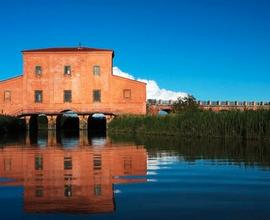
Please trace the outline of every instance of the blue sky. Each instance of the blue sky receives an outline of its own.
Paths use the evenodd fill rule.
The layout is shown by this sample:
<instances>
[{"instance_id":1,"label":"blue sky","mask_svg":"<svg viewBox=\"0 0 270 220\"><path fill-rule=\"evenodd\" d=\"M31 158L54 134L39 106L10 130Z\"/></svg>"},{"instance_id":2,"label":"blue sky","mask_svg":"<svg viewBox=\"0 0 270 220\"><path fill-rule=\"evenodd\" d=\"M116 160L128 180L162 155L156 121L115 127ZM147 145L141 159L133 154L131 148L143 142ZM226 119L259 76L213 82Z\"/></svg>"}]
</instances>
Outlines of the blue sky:
<instances>
[{"instance_id":1,"label":"blue sky","mask_svg":"<svg viewBox=\"0 0 270 220\"><path fill-rule=\"evenodd\" d=\"M108 0L10 0L0 0L0 43L1 47L0 56L0 79L21 74L22 70L22 59L20 51L26 49L65 46L77 46L80 41L83 46L115 49L114 65L138 78L151 79L157 81L160 87L177 91L187 92L202 100L270 100L270 1L265 0Z\"/></svg>"}]
</instances>

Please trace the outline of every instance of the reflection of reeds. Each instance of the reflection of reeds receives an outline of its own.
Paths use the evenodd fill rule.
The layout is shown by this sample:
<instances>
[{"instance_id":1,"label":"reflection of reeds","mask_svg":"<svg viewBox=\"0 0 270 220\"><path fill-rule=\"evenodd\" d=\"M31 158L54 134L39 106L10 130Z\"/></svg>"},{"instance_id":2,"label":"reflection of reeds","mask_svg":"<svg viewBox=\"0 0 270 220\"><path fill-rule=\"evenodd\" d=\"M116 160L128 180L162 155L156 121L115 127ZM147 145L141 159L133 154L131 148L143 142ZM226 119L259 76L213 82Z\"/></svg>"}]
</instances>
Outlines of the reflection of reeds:
<instances>
[{"instance_id":1,"label":"reflection of reeds","mask_svg":"<svg viewBox=\"0 0 270 220\"><path fill-rule=\"evenodd\" d=\"M193 162L200 159L209 160L214 164L216 163L233 164L243 166L260 166L270 170L270 147L268 141L249 140L245 141L238 138L189 138L173 136L147 135L121 134L111 133L110 136L112 142L119 143L129 143L134 142L138 145L143 145L147 150L149 158L154 157L154 158L168 156L178 157L180 159L187 161Z\"/></svg>"},{"instance_id":2,"label":"reflection of reeds","mask_svg":"<svg viewBox=\"0 0 270 220\"><path fill-rule=\"evenodd\" d=\"M15 117L0 115L0 134L9 133L16 131L23 130L24 128L24 123L19 119Z\"/></svg>"},{"instance_id":3,"label":"reflection of reeds","mask_svg":"<svg viewBox=\"0 0 270 220\"><path fill-rule=\"evenodd\" d=\"M238 137L246 139L256 139L261 138L270 139L270 111L264 110L258 111L242 111L244 112L236 111L220 112L204 111L184 112L177 114L173 114L165 116L123 116L115 118L109 125L109 132L126 132L152 134L173 135L204 137Z\"/></svg>"}]
</instances>

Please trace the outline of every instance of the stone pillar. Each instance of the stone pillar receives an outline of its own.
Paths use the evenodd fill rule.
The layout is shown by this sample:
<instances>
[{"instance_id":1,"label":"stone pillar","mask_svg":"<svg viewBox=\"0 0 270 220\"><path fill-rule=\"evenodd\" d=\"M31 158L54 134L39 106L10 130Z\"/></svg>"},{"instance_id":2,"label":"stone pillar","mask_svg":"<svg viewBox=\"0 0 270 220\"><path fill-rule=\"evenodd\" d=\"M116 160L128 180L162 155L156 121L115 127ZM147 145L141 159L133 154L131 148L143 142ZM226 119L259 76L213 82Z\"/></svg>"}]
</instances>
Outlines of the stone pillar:
<instances>
[{"instance_id":1,"label":"stone pillar","mask_svg":"<svg viewBox=\"0 0 270 220\"><path fill-rule=\"evenodd\" d=\"M80 130L87 130L88 128L88 115L79 115L79 126Z\"/></svg>"},{"instance_id":2,"label":"stone pillar","mask_svg":"<svg viewBox=\"0 0 270 220\"><path fill-rule=\"evenodd\" d=\"M80 138L79 137L80 142L80 146L83 147L87 145L88 145L89 140L88 139L88 131L86 130L82 130L79 132Z\"/></svg>"},{"instance_id":3,"label":"stone pillar","mask_svg":"<svg viewBox=\"0 0 270 220\"><path fill-rule=\"evenodd\" d=\"M48 146L56 146L57 144L56 130L51 129L53 130L48 130Z\"/></svg>"},{"instance_id":4,"label":"stone pillar","mask_svg":"<svg viewBox=\"0 0 270 220\"><path fill-rule=\"evenodd\" d=\"M106 124L110 123L113 119L115 116L113 115L107 115L105 116L106 118Z\"/></svg>"},{"instance_id":5,"label":"stone pillar","mask_svg":"<svg viewBox=\"0 0 270 220\"><path fill-rule=\"evenodd\" d=\"M48 120L48 130L56 130L56 122L57 116L55 115L49 115L51 116L47 116Z\"/></svg>"},{"instance_id":6,"label":"stone pillar","mask_svg":"<svg viewBox=\"0 0 270 220\"><path fill-rule=\"evenodd\" d=\"M30 120L31 116L25 116L24 119L25 119L26 129L27 130L29 131L30 129Z\"/></svg>"}]
</instances>

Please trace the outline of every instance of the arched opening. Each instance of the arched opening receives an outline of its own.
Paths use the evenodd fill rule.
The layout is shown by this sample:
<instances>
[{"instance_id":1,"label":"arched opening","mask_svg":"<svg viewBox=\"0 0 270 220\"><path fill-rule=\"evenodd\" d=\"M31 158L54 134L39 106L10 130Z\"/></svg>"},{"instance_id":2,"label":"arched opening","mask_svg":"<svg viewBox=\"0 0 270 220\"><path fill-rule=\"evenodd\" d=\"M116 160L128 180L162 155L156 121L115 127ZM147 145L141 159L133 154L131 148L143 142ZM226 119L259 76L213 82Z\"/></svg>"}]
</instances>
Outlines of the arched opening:
<instances>
[{"instance_id":1,"label":"arched opening","mask_svg":"<svg viewBox=\"0 0 270 220\"><path fill-rule=\"evenodd\" d=\"M74 148L79 146L79 130L78 133L75 129L75 131L71 130L60 130L56 132L56 135L57 143L61 144L64 148Z\"/></svg>"},{"instance_id":2,"label":"arched opening","mask_svg":"<svg viewBox=\"0 0 270 220\"><path fill-rule=\"evenodd\" d=\"M38 115L33 115L30 117L29 124L29 133L30 143L33 144L38 144L38 145L43 147L46 146L47 142L47 138L48 136L47 132L48 126L48 120L46 115L44 114L40 114Z\"/></svg>"},{"instance_id":3,"label":"arched opening","mask_svg":"<svg viewBox=\"0 0 270 220\"><path fill-rule=\"evenodd\" d=\"M37 131L38 129L38 119L37 121L38 115L33 115L30 117L29 124L29 129L32 133L32 131Z\"/></svg>"},{"instance_id":4,"label":"arched opening","mask_svg":"<svg viewBox=\"0 0 270 220\"><path fill-rule=\"evenodd\" d=\"M162 116L167 115L172 111L167 109L163 109L159 111L158 114L158 115Z\"/></svg>"},{"instance_id":5,"label":"arched opening","mask_svg":"<svg viewBox=\"0 0 270 220\"><path fill-rule=\"evenodd\" d=\"M56 121L56 126L57 130L75 131L79 131L79 119L78 114L70 110L66 110L60 113L63 113L59 115L58 114Z\"/></svg>"},{"instance_id":6,"label":"arched opening","mask_svg":"<svg viewBox=\"0 0 270 220\"><path fill-rule=\"evenodd\" d=\"M61 113L61 114L57 116L56 123L56 130L57 130L56 134L57 142L62 144L64 139L65 141L65 137L71 137L77 139L79 136L79 119L78 114L70 110L66 110L62 112ZM67 142L66 140L65 144Z\"/></svg>"},{"instance_id":7,"label":"arched opening","mask_svg":"<svg viewBox=\"0 0 270 220\"><path fill-rule=\"evenodd\" d=\"M95 134L99 134L103 136L106 134L106 118L104 114L100 113L96 113L94 114L89 116L88 119L88 129L89 133Z\"/></svg>"},{"instance_id":8,"label":"arched opening","mask_svg":"<svg viewBox=\"0 0 270 220\"><path fill-rule=\"evenodd\" d=\"M46 115L44 114L40 114L39 116L38 114L37 120L38 126L38 130L47 130L48 128L48 119Z\"/></svg>"},{"instance_id":9,"label":"arched opening","mask_svg":"<svg viewBox=\"0 0 270 220\"><path fill-rule=\"evenodd\" d=\"M44 114L41 114L37 115L33 115L30 117L29 124L29 129L33 131L36 130L47 130L48 128L48 120L46 115Z\"/></svg>"}]
</instances>

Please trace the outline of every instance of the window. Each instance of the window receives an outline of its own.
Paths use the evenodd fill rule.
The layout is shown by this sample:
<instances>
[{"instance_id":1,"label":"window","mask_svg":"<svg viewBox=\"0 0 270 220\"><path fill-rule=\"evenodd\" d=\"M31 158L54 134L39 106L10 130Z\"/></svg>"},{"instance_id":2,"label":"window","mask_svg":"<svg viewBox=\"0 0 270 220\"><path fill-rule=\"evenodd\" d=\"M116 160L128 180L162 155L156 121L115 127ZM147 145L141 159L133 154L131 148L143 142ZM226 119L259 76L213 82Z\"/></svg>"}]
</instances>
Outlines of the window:
<instances>
[{"instance_id":1,"label":"window","mask_svg":"<svg viewBox=\"0 0 270 220\"><path fill-rule=\"evenodd\" d=\"M4 101L11 101L11 91L7 91L9 90L5 91L4 92Z\"/></svg>"},{"instance_id":2,"label":"window","mask_svg":"<svg viewBox=\"0 0 270 220\"><path fill-rule=\"evenodd\" d=\"M39 155L35 157L35 170L42 170L43 168L43 157L40 155Z\"/></svg>"},{"instance_id":3,"label":"window","mask_svg":"<svg viewBox=\"0 0 270 220\"><path fill-rule=\"evenodd\" d=\"M4 162L4 170L7 171L11 171L11 163L12 165L11 159L5 159Z\"/></svg>"},{"instance_id":4,"label":"window","mask_svg":"<svg viewBox=\"0 0 270 220\"><path fill-rule=\"evenodd\" d=\"M72 157L64 157L64 169L67 170L71 170L72 168Z\"/></svg>"},{"instance_id":5,"label":"window","mask_svg":"<svg viewBox=\"0 0 270 220\"><path fill-rule=\"evenodd\" d=\"M94 187L94 195L99 196L102 194L102 189L101 184L95 184Z\"/></svg>"},{"instance_id":6,"label":"window","mask_svg":"<svg viewBox=\"0 0 270 220\"><path fill-rule=\"evenodd\" d=\"M123 92L123 98L126 99L131 99L131 90L129 89L124 89Z\"/></svg>"},{"instance_id":7,"label":"window","mask_svg":"<svg viewBox=\"0 0 270 220\"><path fill-rule=\"evenodd\" d=\"M35 103L42 103L43 97L43 95L42 90L35 90Z\"/></svg>"},{"instance_id":8,"label":"window","mask_svg":"<svg viewBox=\"0 0 270 220\"><path fill-rule=\"evenodd\" d=\"M64 75L71 75L71 66L64 66Z\"/></svg>"},{"instance_id":9,"label":"window","mask_svg":"<svg viewBox=\"0 0 270 220\"><path fill-rule=\"evenodd\" d=\"M95 65L94 67L93 65L93 75L95 75L99 76L100 74L100 66L99 65Z\"/></svg>"},{"instance_id":10,"label":"window","mask_svg":"<svg viewBox=\"0 0 270 220\"><path fill-rule=\"evenodd\" d=\"M42 72L42 67L40 66L35 66L35 72L36 76L41 76Z\"/></svg>"},{"instance_id":11,"label":"window","mask_svg":"<svg viewBox=\"0 0 270 220\"><path fill-rule=\"evenodd\" d=\"M96 102L101 102L101 91L99 90L93 90L93 101Z\"/></svg>"},{"instance_id":12,"label":"window","mask_svg":"<svg viewBox=\"0 0 270 220\"><path fill-rule=\"evenodd\" d=\"M65 185L64 188L64 193L65 197L72 197L72 185L68 184L70 185Z\"/></svg>"},{"instance_id":13,"label":"window","mask_svg":"<svg viewBox=\"0 0 270 220\"><path fill-rule=\"evenodd\" d=\"M71 90L64 90L64 102L72 102L72 94Z\"/></svg>"},{"instance_id":14,"label":"window","mask_svg":"<svg viewBox=\"0 0 270 220\"><path fill-rule=\"evenodd\" d=\"M94 154L93 166L94 170L101 170L102 166L101 154L100 156L100 154Z\"/></svg>"},{"instance_id":15,"label":"window","mask_svg":"<svg viewBox=\"0 0 270 220\"><path fill-rule=\"evenodd\" d=\"M44 191L44 187L42 186L36 186L36 192L35 190L36 197L43 197Z\"/></svg>"},{"instance_id":16,"label":"window","mask_svg":"<svg viewBox=\"0 0 270 220\"><path fill-rule=\"evenodd\" d=\"M64 174L64 180L67 181L71 181L72 179L72 174Z\"/></svg>"}]
</instances>

